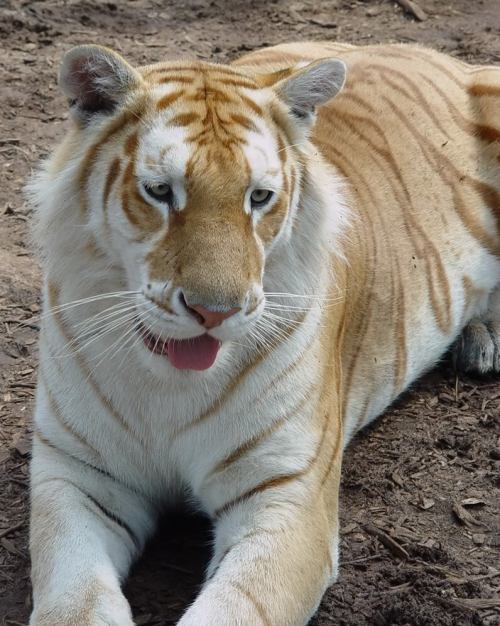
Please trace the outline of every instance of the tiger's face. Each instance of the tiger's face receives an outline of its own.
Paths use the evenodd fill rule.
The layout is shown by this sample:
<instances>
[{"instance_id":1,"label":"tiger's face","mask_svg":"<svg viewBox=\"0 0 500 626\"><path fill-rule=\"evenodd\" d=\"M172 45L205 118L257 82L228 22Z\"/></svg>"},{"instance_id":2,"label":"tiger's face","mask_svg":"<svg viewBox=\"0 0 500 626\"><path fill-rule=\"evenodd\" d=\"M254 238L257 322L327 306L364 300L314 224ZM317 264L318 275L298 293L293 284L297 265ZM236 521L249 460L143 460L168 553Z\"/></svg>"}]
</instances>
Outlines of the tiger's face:
<instances>
[{"instance_id":1,"label":"tiger's face","mask_svg":"<svg viewBox=\"0 0 500 626\"><path fill-rule=\"evenodd\" d=\"M161 64L135 70L116 54L101 47L87 46L71 50L64 60L60 83L70 98L79 131L90 147L79 176L96 244L124 268L130 290L137 291L137 331L143 338L142 349L180 369L206 370L214 363L221 346L248 333L265 308L264 286L267 260L271 254L279 254L280 242L288 242L299 205L303 149L313 118L314 106L335 94L343 84L343 63L330 59L315 64L308 72L287 70L272 76L258 76L235 68L199 62ZM310 89L322 81L322 99L311 101Z\"/></svg>"}]
</instances>

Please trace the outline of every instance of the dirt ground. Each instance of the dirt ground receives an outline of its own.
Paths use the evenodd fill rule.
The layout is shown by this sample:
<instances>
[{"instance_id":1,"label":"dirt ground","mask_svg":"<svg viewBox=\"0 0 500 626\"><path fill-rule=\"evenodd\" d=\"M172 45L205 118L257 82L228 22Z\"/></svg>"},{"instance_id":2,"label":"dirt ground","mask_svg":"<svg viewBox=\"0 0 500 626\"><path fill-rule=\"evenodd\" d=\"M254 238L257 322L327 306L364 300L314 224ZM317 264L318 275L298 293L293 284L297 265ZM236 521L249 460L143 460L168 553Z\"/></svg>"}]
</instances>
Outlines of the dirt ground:
<instances>
[{"instance_id":1,"label":"dirt ground","mask_svg":"<svg viewBox=\"0 0 500 626\"><path fill-rule=\"evenodd\" d=\"M18 323L39 311L39 274L27 233L30 211L23 198L22 187L36 163L65 131L66 106L56 87L56 73L61 54L75 44L93 42L112 46L139 64L185 55L223 61L255 48L292 40L337 39L359 44L383 41L420 42L444 50L465 60L500 63L500 0L417 0L428 16L421 22L390 0L296 0L211 0L102 2L62 0L32 1L0 1L0 79L1 99L0 166L2 174L0 197L0 626L26 625L30 609L29 560L27 546L27 481L32 408L37 362L37 324L20 329ZM499 626L500 620L500 381L457 377L446 359L440 368L420 382L389 412L351 445L346 455L341 499L342 535L342 562L339 582L328 591L312 624L348 626ZM174 624L198 588L210 549L210 529L203 519L177 514L167 517L160 533L134 571L126 588L138 626Z\"/></svg>"}]
</instances>

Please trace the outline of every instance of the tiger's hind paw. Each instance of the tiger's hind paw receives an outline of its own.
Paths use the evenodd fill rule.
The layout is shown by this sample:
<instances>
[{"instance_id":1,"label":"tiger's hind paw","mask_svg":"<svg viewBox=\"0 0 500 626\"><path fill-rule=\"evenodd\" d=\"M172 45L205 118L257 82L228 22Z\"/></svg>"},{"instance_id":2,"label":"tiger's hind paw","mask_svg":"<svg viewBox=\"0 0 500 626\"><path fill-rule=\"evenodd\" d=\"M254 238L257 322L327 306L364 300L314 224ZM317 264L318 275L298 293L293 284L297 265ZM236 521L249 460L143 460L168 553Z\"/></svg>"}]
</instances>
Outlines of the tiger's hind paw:
<instances>
[{"instance_id":1,"label":"tiger's hind paw","mask_svg":"<svg viewBox=\"0 0 500 626\"><path fill-rule=\"evenodd\" d=\"M461 335L455 344L452 351L453 359L456 369L460 370L467 373L473 373L482 375L500 373L500 322L485 322L478 319L473 319L464 329Z\"/></svg>"}]
</instances>

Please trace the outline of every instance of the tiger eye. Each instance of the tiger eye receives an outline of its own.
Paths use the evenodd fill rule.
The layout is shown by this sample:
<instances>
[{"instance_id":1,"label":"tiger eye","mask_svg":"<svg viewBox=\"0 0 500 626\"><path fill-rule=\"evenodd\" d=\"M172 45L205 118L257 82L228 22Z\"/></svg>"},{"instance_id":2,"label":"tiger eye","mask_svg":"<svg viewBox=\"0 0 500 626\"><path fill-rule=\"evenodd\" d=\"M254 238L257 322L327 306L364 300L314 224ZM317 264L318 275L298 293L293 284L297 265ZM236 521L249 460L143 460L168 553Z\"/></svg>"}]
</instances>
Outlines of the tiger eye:
<instances>
[{"instance_id":1,"label":"tiger eye","mask_svg":"<svg viewBox=\"0 0 500 626\"><path fill-rule=\"evenodd\" d=\"M144 189L151 197L160 202L166 203L171 205L173 197L173 193L171 187L166 183L157 183L151 184L144 185Z\"/></svg>"},{"instance_id":2,"label":"tiger eye","mask_svg":"<svg viewBox=\"0 0 500 626\"><path fill-rule=\"evenodd\" d=\"M265 205L269 202L273 195L274 195L272 191L264 189L255 189L252 193L250 197L251 204L252 208L259 208Z\"/></svg>"}]
</instances>

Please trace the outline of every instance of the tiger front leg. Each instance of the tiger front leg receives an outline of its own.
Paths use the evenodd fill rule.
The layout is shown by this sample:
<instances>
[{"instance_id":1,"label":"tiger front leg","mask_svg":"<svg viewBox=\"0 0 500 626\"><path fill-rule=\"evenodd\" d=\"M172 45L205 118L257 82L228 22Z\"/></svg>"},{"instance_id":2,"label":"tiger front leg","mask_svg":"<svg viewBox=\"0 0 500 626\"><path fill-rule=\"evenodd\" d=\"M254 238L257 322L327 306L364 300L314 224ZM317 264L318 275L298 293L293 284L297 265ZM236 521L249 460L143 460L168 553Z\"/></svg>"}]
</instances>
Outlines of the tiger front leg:
<instances>
[{"instance_id":1,"label":"tiger front leg","mask_svg":"<svg viewBox=\"0 0 500 626\"><path fill-rule=\"evenodd\" d=\"M147 534L151 531L153 521L150 507L148 503L109 476L56 449L43 435L35 433L32 465L30 550L31 554L34 607L29 626L133 626L131 610L119 586L132 561L141 549Z\"/></svg>"},{"instance_id":2,"label":"tiger front leg","mask_svg":"<svg viewBox=\"0 0 500 626\"><path fill-rule=\"evenodd\" d=\"M207 579L201 593L179 622L179 626L305 626L315 612L327 587L336 579L338 563L338 525L337 514L339 462L323 484L319 472L314 481L307 477L297 478L297 483L269 488L267 493L255 493L246 501L238 502L223 510L218 515L214 556L209 567Z\"/></svg>"}]
</instances>

